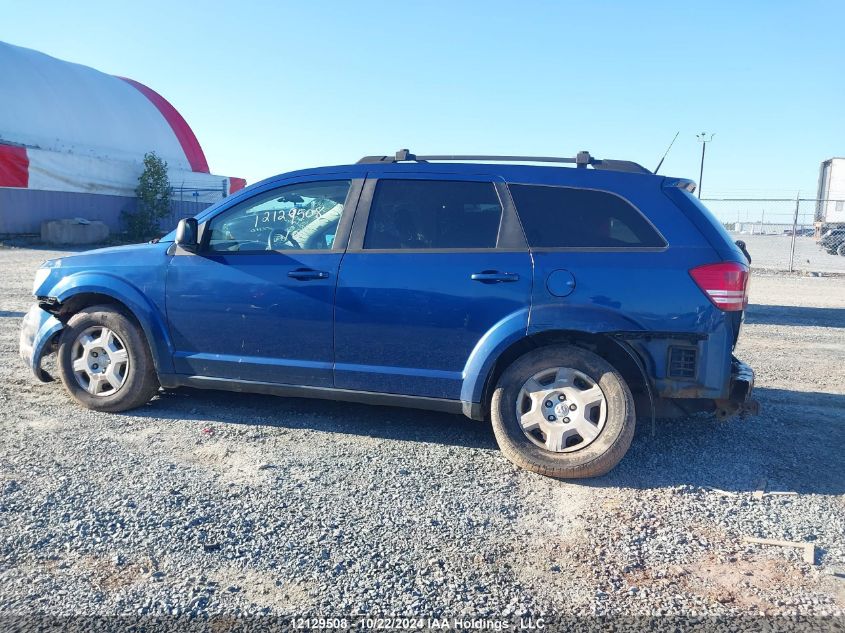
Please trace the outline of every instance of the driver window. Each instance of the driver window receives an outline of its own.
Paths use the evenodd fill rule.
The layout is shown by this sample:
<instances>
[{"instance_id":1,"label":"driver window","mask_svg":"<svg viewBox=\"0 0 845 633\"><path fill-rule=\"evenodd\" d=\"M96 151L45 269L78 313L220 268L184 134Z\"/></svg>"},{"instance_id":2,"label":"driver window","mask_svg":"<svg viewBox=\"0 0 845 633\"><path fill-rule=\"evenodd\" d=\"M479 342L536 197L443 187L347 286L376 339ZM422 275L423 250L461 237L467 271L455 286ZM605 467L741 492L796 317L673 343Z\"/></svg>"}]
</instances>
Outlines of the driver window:
<instances>
[{"instance_id":1,"label":"driver window","mask_svg":"<svg viewBox=\"0 0 845 633\"><path fill-rule=\"evenodd\" d=\"M211 219L207 227L207 250L215 252L253 252L283 250L331 250L335 235L350 185L350 180L338 180L295 184L272 190L251 198Z\"/></svg>"}]
</instances>

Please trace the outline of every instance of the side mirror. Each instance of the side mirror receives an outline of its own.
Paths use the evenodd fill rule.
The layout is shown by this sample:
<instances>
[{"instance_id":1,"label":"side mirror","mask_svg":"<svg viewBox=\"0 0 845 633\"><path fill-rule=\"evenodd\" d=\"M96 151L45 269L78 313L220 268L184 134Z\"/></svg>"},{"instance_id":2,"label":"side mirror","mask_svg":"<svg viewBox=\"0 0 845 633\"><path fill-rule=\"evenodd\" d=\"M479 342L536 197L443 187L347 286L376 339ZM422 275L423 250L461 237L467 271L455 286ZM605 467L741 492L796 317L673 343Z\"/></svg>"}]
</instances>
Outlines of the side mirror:
<instances>
[{"instance_id":1,"label":"side mirror","mask_svg":"<svg viewBox=\"0 0 845 633\"><path fill-rule=\"evenodd\" d=\"M196 218L187 218L179 221L176 231L175 242L179 247L189 251L196 251L198 244L198 224Z\"/></svg>"}]
</instances>

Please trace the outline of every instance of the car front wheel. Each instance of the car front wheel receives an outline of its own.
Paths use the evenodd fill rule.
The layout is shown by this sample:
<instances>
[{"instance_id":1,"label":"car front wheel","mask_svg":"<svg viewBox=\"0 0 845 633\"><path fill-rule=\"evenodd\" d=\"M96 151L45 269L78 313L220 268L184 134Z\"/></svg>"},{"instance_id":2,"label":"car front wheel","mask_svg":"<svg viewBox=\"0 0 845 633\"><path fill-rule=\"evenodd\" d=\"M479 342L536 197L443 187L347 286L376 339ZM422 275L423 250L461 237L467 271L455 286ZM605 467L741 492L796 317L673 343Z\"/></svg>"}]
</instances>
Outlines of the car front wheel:
<instances>
[{"instance_id":1,"label":"car front wheel","mask_svg":"<svg viewBox=\"0 0 845 633\"><path fill-rule=\"evenodd\" d=\"M622 376L605 360L592 352L573 346L556 345L536 349L522 356L504 371L498 382L491 401L491 419L495 436L502 452L518 466L543 475L562 478L583 478L603 475L616 466L628 450L634 434L636 419L633 397Z\"/></svg>"},{"instance_id":2,"label":"car front wheel","mask_svg":"<svg viewBox=\"0 0 845 633\"><path fill-rule=\"evenodd\" d=\"M158 389L159 385L150 352L142 330L134 321L113 306L99 305L83 309L70 318L60 337L58 355L58 364L63 384L73 398L87 408L99 411L117 412L139 407L151 399Z\"/></svg>"}]
</instances>

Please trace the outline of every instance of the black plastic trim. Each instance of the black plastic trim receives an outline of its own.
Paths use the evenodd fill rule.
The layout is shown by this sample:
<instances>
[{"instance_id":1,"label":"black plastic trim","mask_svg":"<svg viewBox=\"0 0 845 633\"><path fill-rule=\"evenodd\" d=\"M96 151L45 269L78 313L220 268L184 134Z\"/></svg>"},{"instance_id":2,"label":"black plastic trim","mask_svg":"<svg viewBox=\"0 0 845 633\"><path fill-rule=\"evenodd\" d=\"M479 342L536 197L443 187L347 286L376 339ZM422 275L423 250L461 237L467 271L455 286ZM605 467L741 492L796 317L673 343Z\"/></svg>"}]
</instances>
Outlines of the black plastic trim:
<instances>
[{"instance_id":1,"label":"black plastic trim","mask_svg":"<svg viewBox=\"0 0 845 633\"><path fill-rule=\"evenodd\" d=\"M387 155L375 156L365 156L359 160L357 164L377 164L403 162L460 161L509 162L541 162L550 163L573 164L580 168L585 168L589 165L598 170L607 170L643 174L653 174L650 170L633 161L594 158L586 151L581 151L574 157L529 156L505 155L444 154L440 155L417 155L412 153L407 149L401 149L392 156Z\"/></svg>"},{"instance_id":2,"label":"black plastic trim","mask_svg":"<svg viewBox=\"0 0 845 633\"><path fill-rule=\"evenodd\" d=\"M497 249L501 250L508 249L514 249L522 252L528 250L528 243L515 206L509 190L506 184L502 181L496 180L494 184L503 209L500 225L499 235L497 241Z\"/></svg>"},{"instance_id":3,"label":"black plastic trim","mask_svg":"<svg viewBox=\"0 0 845 633\"><path fill-rule=\"evenodd\" d=\"M709 337L704 333L686 332L653 331L617 331L606 333L612 337L623 340L634 339L643 339L647 340L654 339L668 339L685 340L695 342L705 340Z\"/></svg>"},{"instance_id":4,"label":"black plastic trim","mask_svg":"<svg viewBox=\"0 0 845 633\"><path fill-rule=\"evenodd\" d=\"M446 399L385 393L299 385L291 385L254 381L175 374L159 375L160 383L167 388L173 388L184 386L202 389L214 389L228 391L263 394L286 397L298 397L350 402L382 406L392 406L422 409L455 414L463 414L465 405L459 400Z\"/></svg>"},{"instance_id":5,"label":"black plastic trim","mask_svg":"<svg viewBox=\"0 0 845 633\"><path fill-rule=\"evenodd\" d=\"M643 382L645 386L650 405L650 411L651 431L653 437L655 433L656 414L655 397L655 391L654 387L642 360L637 352L627 341L623 340L617 339L617 343L628 355L632 360L640 372Z\"/></svg>"},{"instance_id":6,"label":"black plastic trim","mask_svg":"<svg viewBox=\"0 0 845 633\"><path fill-rule=\"evenodd\" d=\"M667 350L666 361L665 374L668 380L697 381L699 372L699 351L697 346L685 345L670 345ZM678 361L673 357L676 353L689 352L693 353L692 373L688 375L679 375L678 370L673 371L673 364Z\"/></svg>"},{"instance_id":7,"label":"black plastic trim","mask_svg":"<svg viewBox=\"0 0 845 633\"><path fill-rule=\"evenodd\" d=\"M364 182L360 195L353 223L350 232L347 249L347 252L356 252L362 249L368 221L369 213L373 198L376 184L378 180L374 178L367 178Z\"/></svg>"}]
</instances>

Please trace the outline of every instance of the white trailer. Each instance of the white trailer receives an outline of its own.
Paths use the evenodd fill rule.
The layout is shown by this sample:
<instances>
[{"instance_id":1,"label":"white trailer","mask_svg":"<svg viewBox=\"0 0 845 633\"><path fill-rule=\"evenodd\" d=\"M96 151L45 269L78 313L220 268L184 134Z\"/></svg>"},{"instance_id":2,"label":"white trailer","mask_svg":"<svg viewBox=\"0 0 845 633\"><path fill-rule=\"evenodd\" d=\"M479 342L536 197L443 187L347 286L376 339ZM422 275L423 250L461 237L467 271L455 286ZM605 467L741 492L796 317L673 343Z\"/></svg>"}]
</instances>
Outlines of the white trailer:
<instances>
[{"instance_id":1,"label":"white trailer","mask_svg":"<svg viewBox=\"0 0 845 633\"><path fill-rule=\"evenodd\" d=\"M821 162L818 191L818 200L815 213L815 221L817 225L840 224L845 224L845 157L835 157Z\"/></svg>"}]
</instances>

